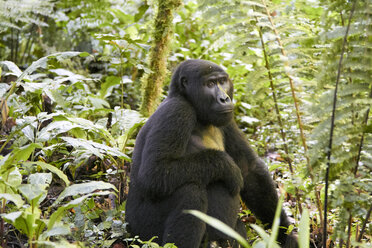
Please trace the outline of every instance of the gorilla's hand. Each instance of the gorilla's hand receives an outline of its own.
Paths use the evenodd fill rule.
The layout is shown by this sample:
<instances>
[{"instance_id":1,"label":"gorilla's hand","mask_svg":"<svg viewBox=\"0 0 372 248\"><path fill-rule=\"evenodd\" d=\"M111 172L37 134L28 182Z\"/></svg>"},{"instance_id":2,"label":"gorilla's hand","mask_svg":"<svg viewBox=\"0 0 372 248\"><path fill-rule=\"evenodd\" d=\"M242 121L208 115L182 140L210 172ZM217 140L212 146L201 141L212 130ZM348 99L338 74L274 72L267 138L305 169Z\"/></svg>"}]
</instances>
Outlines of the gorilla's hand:
<instances>
[{"instance_id":1,"label":"gorilla's hand","mask_svg":"<svg viewBox=\"0 0 372 248\"><path fill-rule=\"evenodd\" d=\"M223 173L223 180L227 187L231 195L234 196L239 193L242 188L244 183L242 175L241 170L236 164L230 156L226 154L227 159L227 163L224 171L222 171Z\"/></svg>"}]
</instances>

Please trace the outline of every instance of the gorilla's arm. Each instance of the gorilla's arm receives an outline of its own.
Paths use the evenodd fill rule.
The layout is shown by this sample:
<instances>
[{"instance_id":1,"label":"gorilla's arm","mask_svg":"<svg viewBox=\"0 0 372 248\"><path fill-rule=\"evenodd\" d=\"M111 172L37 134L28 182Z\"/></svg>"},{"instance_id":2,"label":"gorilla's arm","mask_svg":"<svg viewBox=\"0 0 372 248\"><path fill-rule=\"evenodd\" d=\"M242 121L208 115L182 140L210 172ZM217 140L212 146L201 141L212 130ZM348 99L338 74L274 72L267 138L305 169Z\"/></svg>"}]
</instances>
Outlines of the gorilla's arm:
<instances>
[{"instance_id":1,"label":"gorilla's arm","mask_svg":"<svg viewBox=\"0 0 372 248\"><path fill-rule=\"evenodd\" d=\"M266 166L251 148L242 133L238 128L234 121L227 126L223 128L226 152L230 155L241 169L244 181L244 185L241 194L242 199L250 210L264 223L272 225L278 201L278 198L274 183ZM282 209L280 221L280 225L287 227L290 225L288 218ZM284 231L282 228L278 240L285 244L285 238Z\"/></svg>"},{"instance_id":2,"label":"gorilla's arm","mask_svg":"<svg viewBox=\"0 0 372 248\"><path fill-rule=\"evenodd\" d=\"M143 154L137 174L134 176L136 185L142 188L145 193L150 196L158 197L170 195L180 186L190 183L194 183L198 185L206 185L213 181L221 180L225 183L232 194L237 194L243 184L240 170L236 165L231 157L226 152L209 149L204 149L194 153L186 154L186 149L193 130L197 123L195 112L191 105L180 97L174 97L166 100L153 115L146 124L141 132L144 132L136 139L140 139L143 146L141 154Z\"/></svg>"}]
</instances>

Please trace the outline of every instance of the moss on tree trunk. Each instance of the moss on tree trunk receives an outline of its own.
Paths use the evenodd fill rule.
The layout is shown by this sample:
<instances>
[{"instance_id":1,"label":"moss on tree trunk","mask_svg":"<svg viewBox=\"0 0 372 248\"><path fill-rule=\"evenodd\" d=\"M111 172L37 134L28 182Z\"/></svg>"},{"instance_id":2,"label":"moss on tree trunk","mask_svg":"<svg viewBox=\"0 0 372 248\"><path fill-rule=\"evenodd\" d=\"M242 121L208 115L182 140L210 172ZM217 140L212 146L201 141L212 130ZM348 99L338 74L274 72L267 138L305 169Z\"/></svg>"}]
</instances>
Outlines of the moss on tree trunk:
<instances>
[{"instance_id":1,"label":"moss on tree trunk","mask_svg":"<svg viewBox=\"0 0 372 248\"><path fill-rule=\"evenodd\" d=\"M148 116L154 112L159 102L159 97L162 91L164 80L166 75L167 59L169 51L169 46L171 38L173 34L173 12L181 5L182 1L180 0L157 0L158 10L154 25L153 40L153 44L150 51L149 60L149 68L153 71L150 73L145 75L142 81L143 88L142 91L142 101L140 110L143 115Z\"/></svg>"}]
</instances>

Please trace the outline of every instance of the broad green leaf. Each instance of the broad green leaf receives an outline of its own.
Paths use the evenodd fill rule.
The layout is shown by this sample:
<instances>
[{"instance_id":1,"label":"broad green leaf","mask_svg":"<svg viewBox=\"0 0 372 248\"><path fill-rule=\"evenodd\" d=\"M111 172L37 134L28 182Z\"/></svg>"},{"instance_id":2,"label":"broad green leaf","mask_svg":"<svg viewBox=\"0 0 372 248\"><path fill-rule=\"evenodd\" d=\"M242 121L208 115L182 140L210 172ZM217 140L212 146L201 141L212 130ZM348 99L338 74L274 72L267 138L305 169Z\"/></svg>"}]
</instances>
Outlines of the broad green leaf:
<instances>
[{"instance_id":1,"label":"broad green leaf","mask_svg":"<svg viewBox=\"0 0 372 248\"><path fill-rule=\"evenodd\" d=\"M39 203L44 199L47 193L46 186L47 185L37 184L23 184L19 186L18 187L19 190L26 199L27 197L28 202L30 202L34 200L38 200L35 202Z\"/></svg>"},{"instance_id":2,"label":"broad green leaf","mask_svg":"<svg viewBox=\"0 0 372 248\"><path fill-rule=\"evenodd\" d=\"M65 133L69 131L74 128L80 127L80 125L73 123L72 123L69 121L61 120L63 121L55 121L51 123L46 127L44 128L39 132L38 133L37 137L38 141L43 142L48 140L58 135L58 134Z\"/></svg>"},{"instance_id":3,"label":"broad green leaf","mask_svg":"<svg viewBox=\"0 0 372 248\"><path fill-rule=\"evenodd\" d=\"M146 3L148 2L143 2L139 8L138 7L138 12L136 13L134 17L134 21L137 22L141 19L150 6Z\"/></svg>"},{"instance_id":4,"label":"broad green leaf","mask_svg":"<svg viewBox=\"0 0 372 248\"><path fill-rule=\"evenodd\" d=\"M9 167L13 166L14 163L18 163L19 162L28 160L28 159L32 153L36 148L42 148L40 144L32 143L31 144L24 146L20 148L16 148L12 151L11 155L7 158L1 166L0 168L1 170L5 170L9 169Z\"/></svg>"},{"instance_id":5,"label":"broad green leaf","mask_svg":"<svg viewBox=\"0 0 372 248\"><path fill-rule=\"evenodd\" d=\"M118 157L123 159L130 160L130 158L125 154L121 152L115 148L110 147L106 145L95 142L89 140L70 138L72 137L62 137L63 141L64 140L74 147L75 149L82 148L90 152L95 155L101 159L103 159L103 154L109 154L109 155Z\"/></svg>"},{"instance_id":6,"label":"broad green leaf","mask_svg":"<svg viewBox=\"0 0 372 248\"><path fill-rule=\"evenodd\" d=\"M248 243L243 237L230 227L221 221L213 217L207 215L199 211L195 210L185 210L185 213L187 213L191 214L205 222L209 225L229 236L235 239L242 245L245 247L250 247Z\"/></svg>"},{"instance_id":7,"label":"broad green leaf","mask_svg":"<svg viewBox=\"0 0 372 248\"><path fill-rule=\"evenodd\" d=\"M49 185L51 183L52 179L52 174L50 173L36 173L29 175L28 180L29 184L34 184Z\"/></svg>"},{"instance_id":8,"label":"broad green leaf","mask_svg":"<svg viewBox=\"0 0 372 248\"><path fill-rule=\"evenodd\" d=\"M14 62L10 61L2 61L1 60L0 65L4 65L7 66L8 70L12 72L12 74L18 77L19 76L23 73L22 72Z\"/></svg>"},{"instance_id":9,"label":"broad green leaf","mask_svg":"<svg viewBox=\"0 0 372 248\"><path fill-rule=\"evenodd\" d=\"M15 220L21 216L22 215L22 211L16 211L18 212L14 212L6 214L1 214L2 217L6 220L11 223L11 224L15 222Z\"/></svg>"},{"instance_id":10,"label":"broad green leaf","mask_svg":"<svg viewBox=\"0 0 372 248\"><path fill-rule=\"evenodd\" d=\"M146 119L137 111L125 109L115 109L115 112L113 116L113 121L114 125L119 125L120 129L125 131L126 132L134 126L138 124L143 124Z\"/></svg>"},{"instance_id":11,"label":"broad green leaf","mask_svg":"<svg viewBox=\"0 0 372 248\"><path fill-rule=\"evenodd\" d=\"M2 216L4 220L13 225L16 229L25 234L28 236L32 234L33 234L34 230L33 223L34 225L33 216L28 213L27 214L25 210L23 211L14 212L7 214L0 215Z\"/></svg>"},{"instance_id":12,"label":"broad green leaf","mask_svg":"<svg viewBox=\"0 0 372 248\"><path fill-rule=\"evenodd\" d=\"M101 83L100 96L100 97L104 99L110 95L112 90L114 86L119 85L121 80L120 77L114 76L109 76L107 77L106 77L105 81L102 85Z\"/></svg>"},{"instance_id":13,"label":"broad green leaf","mask_svg":"<svg viewBox=\"0 0 372 248\"><path fill-rule=\"evenodd\" d=\"M104 157L100 150L93 146L92 141L90 141L83 139L79 139L68 137L62 137L62 140L66 141L67 143L77 149L81 148L95 155L101 159L105 158ZM93 143L95 143L94 141Z\"/></svg>"},{"instance_id":14,"label":"broad green leaf","mask_svg":"<svg viewBox=\"0 0 372 248\"><path fill-rule=\"evenodd\" d=\"M68 117L67 119L73 123L79 124L81 127L87 130L93 131L101 135L107 142L108 143L113 144L111 145L115 144L115 140L105 127L101 126L90 121L86 119L80 118Z\"/></svg>"},{"instance_id":15,"label":"broad green leaf","mask_svg":"<svg viewBox=\"0 0 372 248\"><path fill-rule=\"evenodd\" d=\"M103 99L96 97L89 96L88 98L91 103L92 103L93 107L97 109L110 108L110 104L106 101Z\"/></svg>"},{"instance_id":16,"label":"broad green leaf","mask_svg":"<svg viewBox=\"0 0 372 248\"><path fill-rule=\"evenodd\" d=\"M14 159L17 161L26 161L30 156L33 151L37 148L41 148L40 144L32 143L28 145L27 145L16 150L16 153L14 155Z\"/></svg>"},{"instance_id":17,"label":"broad green leaf","mask_svg":"<svg viewBox=\"0 0 372 248\"><path fill-rule=\"evenodd\" d=\"M14 167L9 173L7 177L7 181L5 181L6 184L10 186L15 188L15 187L19 186L22 182L22 176L17 167Z\"/></svg>"},{"instance_id":18,"label":"broad green leaf","mask_svg":"<svg viewBox=\"0 0 372 248\"><path fill-rule=\"evenodd\" d=\"M62 226L56 226L47 231L45 231L42 235L43 238L46 239L49 237L54 236L67 235L71 233L70 227L68 225L64 225Z\"/></svg>"},{"instance_id":19,"label":"broad green leaf","mask_svg":"<svg viewBox=\"0 0 372 248\"><path fill-rule=\"evenodd\" d=\"M23 199L22 198L19 194L11 194L7 193L4 193L0 194L0 199L5 199L6 201L10 201L14 203L17 207L18 208L22 207L24 203Z\"/></svg>"},{"instance_id":20,"label":"broad green leaf","mask_svg":"<svg viewBox=\"0 0 372 248\"><path fill-rule=\"evenodd\" d=\"M48 59L53 58L55 58L59 60L63 60L69 58L80 55L82 53L80 52L58 52L60 53L55 53L41 58L38 60L33 62L18 78L16 82L17 84L21 82L25 77L31 74L39 68L41 67L45 68L47 65L47 63Z\"/></svg>"},{"instance_id":21,"label":"broad green leaf","mask_svg":"<svg viewBox=\"0 0 372 248\"><path fill-rule=\"evenodd\" d=\"M44 170L48 170L53 173L57 175L58 177L64 181L66 185L69 185L70 183L67 177L61 170L54 166L47 163L40 161L36 161L38 162L24 162L23 164L27 165L31 165L35 164L39 166Z\"/></svg>"},{"instance_id":22,"label":"broad green leaf","mask_svg":"<svg viewBox=\"0 0 372 248\"><path fill-rule=\"evenodd\" d=\"M76 184L72 185L64 189L64 190L59 196L54 204L61 201L66 197L71 196L76 196L91 193L97 190L109 190L111 189L117 191L116 187L112 184L100 181L93 181L91 182Z\"/></svg>"}]
</instances>

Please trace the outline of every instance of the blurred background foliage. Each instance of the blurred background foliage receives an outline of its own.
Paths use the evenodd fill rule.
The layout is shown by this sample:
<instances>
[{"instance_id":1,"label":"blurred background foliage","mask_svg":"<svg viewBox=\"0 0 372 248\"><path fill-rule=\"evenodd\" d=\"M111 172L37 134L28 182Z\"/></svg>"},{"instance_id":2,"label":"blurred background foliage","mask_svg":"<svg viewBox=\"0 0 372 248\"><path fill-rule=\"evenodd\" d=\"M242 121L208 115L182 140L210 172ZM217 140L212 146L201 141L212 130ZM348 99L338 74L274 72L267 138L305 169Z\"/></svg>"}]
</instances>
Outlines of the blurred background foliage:
<instances>
[{"instance_id":1,"label":"blurred background foliage","mask_svg":"<svg viewBox=\"0 0 372 248\"><path fill-rule=\"evenodd\" d=\"M0 191L1 205L0 245L4 247L85 246L108 247L118 240L131 243L126 230L124 207L127 190L131 155L138 130L147 119L138 112L141 102L141 78L152 72L148 66L157 1L129 0L0 0L0 103L1 119L0 142ZM280 193L285 194L285 209L293 217L295 229L304 208L310 209L310 246L320 248L322 240L325 172L327 164L332 117L333 95L338 81L338 89L330 167L327 230L329 247L366 247L371 243L372 226L369 220L372 206L372 124L370 114L372 91L372 0L357 1L341 0L287 0L283 1L211 0L184 0L181 7L176 10L173 21L174 27L168 60L168 70L160 100L166 96L171 72L179 62L189 58L198 58L210 60L224 67L232 78L235 89L234 97L236 120L252 145L264 159L278 184ZM246 224L255 223L255 218L243 207L241 215ZM247 224L249 241L252 245L259 235ZM144 246L155 246L151 241L136 241Z\"/></svg>"}]
</instances>

